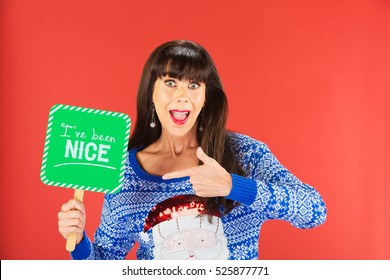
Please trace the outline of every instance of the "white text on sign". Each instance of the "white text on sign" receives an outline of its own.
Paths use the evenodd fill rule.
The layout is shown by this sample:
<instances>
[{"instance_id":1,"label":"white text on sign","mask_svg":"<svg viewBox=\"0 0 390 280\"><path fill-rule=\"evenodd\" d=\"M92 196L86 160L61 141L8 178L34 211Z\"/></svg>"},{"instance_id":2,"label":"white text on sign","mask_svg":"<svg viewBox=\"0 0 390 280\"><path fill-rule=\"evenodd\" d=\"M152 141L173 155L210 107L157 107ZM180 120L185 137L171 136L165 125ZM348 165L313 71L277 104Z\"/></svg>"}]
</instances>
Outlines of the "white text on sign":
<instances>
[{"instance_id":1,"label":"white text on sign","mask_svg":"<svg viewBox=\"0 0 390 280\"><path fill-rule=\"evenodd\" d=\"M81 159L85 159L88 161L93 161L104 162L106 163L110 161L107 157L107 154L111 147L110 145L101 143L97 144L93 141L107 142L111 143L115 143L115 137L108 135L97 134L94 128L92 128L91 142L75 140L67 139L65 149L65 158ZM87 138L86 132L82 131L78 131L76 126L63 123L61 125L64 129L63 133L60 137L72 138L73 135L78 139L83 140Z\"/></svg>"}]
</instances>

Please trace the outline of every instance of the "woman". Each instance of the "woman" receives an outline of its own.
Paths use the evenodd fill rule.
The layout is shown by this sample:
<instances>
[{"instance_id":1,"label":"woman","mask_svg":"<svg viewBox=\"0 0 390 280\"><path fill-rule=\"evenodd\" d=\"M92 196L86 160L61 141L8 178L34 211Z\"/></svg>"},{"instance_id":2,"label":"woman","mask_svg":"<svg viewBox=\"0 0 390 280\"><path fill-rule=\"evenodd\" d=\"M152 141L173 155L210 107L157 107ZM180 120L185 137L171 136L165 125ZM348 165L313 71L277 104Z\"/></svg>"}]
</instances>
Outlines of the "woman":
<instances>
[{"instance_id":1,"label":"woman","mask_svg":"<svg viewBox=\"0 0 390 280\"><path fill-rule=\"evenodd\" d=\"M83 204L74 199L63 205L59 214L59 231L66 238L70 232L77 232L77 246L71 257L75 259L124 259L136 241L140 244L137 254L137 259L258 259L258 242L261 225L268 219L282 219L299 228L309 228L322 224L326 218L325 204L316 190L300 181L280 164L265 144L244 135L225 131L228 108L226 97L214 63L204 48L192 41L172 41L164 44L155 49L144 66L137 97L137 122L129 142L129 149L124 184L120 193L105 195L101 221L92 244L85 232L85 212Z\"/></svg>"}]
</instances>

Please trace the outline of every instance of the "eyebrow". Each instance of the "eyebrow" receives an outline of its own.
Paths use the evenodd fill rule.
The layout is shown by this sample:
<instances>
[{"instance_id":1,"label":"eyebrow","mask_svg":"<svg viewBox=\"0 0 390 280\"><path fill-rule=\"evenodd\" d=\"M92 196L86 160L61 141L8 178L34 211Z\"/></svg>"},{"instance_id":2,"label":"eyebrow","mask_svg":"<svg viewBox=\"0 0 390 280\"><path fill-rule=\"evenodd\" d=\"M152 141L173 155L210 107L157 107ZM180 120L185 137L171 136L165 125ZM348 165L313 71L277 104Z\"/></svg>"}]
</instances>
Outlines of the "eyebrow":
<instances>
[{"instance_id":1,"label":"eyebrow","mask_svg":"<svg viewBox=\"0 0 390 280\"><path fill-rule=\"evenodd\" d=\"M186 81L193 82L201 84L201 83L205 84L206 83L195 79L180 79L177 77L173 77L169 75L165 75L161 77L158 78L165 79L172 79L180 81Z\"/></svg>"}]
</instances>

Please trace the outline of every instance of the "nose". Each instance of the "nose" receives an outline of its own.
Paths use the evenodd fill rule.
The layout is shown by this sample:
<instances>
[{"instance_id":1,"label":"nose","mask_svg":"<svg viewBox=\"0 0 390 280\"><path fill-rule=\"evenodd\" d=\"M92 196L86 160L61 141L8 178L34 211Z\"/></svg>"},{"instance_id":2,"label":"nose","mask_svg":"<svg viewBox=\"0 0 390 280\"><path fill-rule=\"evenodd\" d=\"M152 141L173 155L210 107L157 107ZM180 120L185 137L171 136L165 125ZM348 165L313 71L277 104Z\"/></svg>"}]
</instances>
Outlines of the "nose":
<instances>
[{"instance_id":1,"label":"nose","mask_svg":"<svg viewBox=\"0 0 390 280\"><path fill-rule=\"evenodd\" d=\"M178 86L177 93L177 102L182 103L187 103L189 100L188 89L184 86L180 86L179 88Z\"/></svg>"},{"instance_id":2,"label":"nose","mask_svg":"<svg viewBox=\"0 0 390 280\"><path fill-rule=\"evenodd\" d=\"M190 260L193 260L195 257L194 252L192 251L190 252L189 253L188 259Z\"/></svg>"}]
</instances>

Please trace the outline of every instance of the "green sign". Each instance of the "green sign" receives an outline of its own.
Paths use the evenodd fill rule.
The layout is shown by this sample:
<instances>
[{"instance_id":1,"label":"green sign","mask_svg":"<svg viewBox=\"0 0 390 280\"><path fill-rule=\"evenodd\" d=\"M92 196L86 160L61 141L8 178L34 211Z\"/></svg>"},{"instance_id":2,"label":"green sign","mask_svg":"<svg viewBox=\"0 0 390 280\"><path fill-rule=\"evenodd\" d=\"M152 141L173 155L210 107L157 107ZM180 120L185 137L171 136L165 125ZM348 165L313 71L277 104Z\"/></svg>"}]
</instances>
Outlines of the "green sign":
<instances>
[{"instance_id":1,"label":"green sign","mask_svg":"<svg viewBox=\"0 0 390 280\"><path fill-rule=\"evenodd\" d=\"M41 171L41 181L48 185L107 193L115 193L121 189L123 182L131 120L126 114L65 105L58 104L52 107L50 111Z\"/></svg>"}]
</instances>

